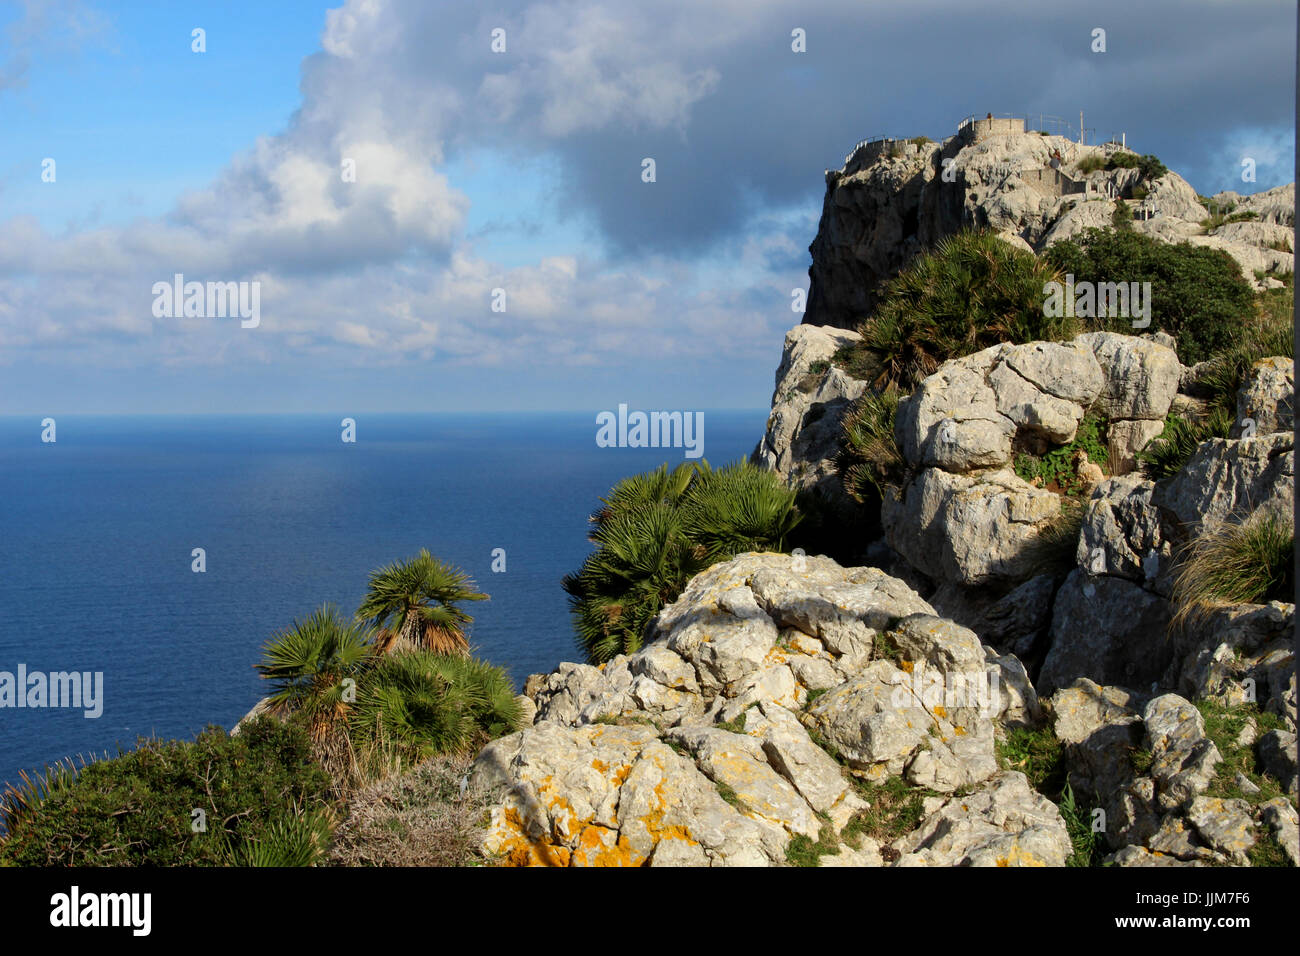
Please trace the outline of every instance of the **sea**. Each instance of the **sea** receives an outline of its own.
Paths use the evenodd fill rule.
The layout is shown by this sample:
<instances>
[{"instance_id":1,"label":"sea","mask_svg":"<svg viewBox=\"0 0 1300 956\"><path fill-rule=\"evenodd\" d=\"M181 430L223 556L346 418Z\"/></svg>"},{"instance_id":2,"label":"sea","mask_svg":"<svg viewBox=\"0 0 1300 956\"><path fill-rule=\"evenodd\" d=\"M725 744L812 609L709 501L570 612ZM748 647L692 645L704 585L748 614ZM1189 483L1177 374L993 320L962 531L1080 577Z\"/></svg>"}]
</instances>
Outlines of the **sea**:
<instances>
[{"instance_id":1,"label":"sea","mask_svg":"<svg viewBox=\"0 0 1300 956\"><path fill-rule=\"evenodd\" d=\"M505 668L517 683L564 660L580 660L561 579L590 553L587 518L618 479L686 459L684 448L599 447L593 413L538 413L353 415L355 441L345 442L343 416L56 416L52 443L39 417L0 417L0 682L5 672L103 674L99 716L87 717L85 708L0 708L0 787L65 757L110 757L143 737L191 739L209 723L230 728L266 693L255 667L266 641L328 601L350 617L362 599L370 571L425 549L466 571L491 600L464 605L474 617L468 636L477 655ZM704 458L716 467L749 456L762 434L768 410L704 412Z\"/></svg>"}]
</instances>

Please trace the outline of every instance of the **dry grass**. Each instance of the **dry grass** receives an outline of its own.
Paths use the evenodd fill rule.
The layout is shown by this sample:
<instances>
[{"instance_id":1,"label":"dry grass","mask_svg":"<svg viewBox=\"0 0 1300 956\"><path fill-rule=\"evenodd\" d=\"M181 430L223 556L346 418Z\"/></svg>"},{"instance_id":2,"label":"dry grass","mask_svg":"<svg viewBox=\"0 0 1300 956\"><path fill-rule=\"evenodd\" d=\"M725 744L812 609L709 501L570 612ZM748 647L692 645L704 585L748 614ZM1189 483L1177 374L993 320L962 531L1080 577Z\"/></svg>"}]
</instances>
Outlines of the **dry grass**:
<instances>
[{"instance_id":1,"label":"dry grass","mask_svg":"<svg viewBox=\"0 0 1300 956\"><path fill-rule=\"evenodd\" d=\"M469 784L462 795L462 785L472 765L473 757L438 756L405 773L381 781L353 794L346 818L337 830L328 863L337 866L459 866L482 865L481 842L490 804L484 792Z\"/></svg>"},{"instance_id":2,"label":"dry grass","mask_svg":"<svg viewBox=\"0 0 1300 956\"><path fill-rule=\"evenodd\" d=\"M1182 551L1173 585L1172 601L1175 611L1170 627L1184 629L1195 624L1214 608L1243 603L1259 603L1275 598L1286 601L1293 600L1294 529L1289 516L1282 516L1269 512L1257 512L1239 522L1225 522L1202 530Z\"/></svg>"}]
</instances>

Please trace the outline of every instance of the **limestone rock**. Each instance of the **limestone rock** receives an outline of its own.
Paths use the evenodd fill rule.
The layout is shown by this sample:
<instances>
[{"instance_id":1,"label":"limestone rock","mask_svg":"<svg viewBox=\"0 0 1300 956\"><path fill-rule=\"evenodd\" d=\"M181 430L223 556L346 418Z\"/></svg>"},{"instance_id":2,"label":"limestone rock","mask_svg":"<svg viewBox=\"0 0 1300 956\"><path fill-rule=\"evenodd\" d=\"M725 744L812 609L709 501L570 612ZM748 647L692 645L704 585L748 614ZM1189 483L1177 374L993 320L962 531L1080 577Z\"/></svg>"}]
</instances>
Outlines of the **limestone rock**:
<instances>
[{"instance_id":1,"label":"limestone rock","mask_svg":"<svg viewBox=\"0 0 1300 956\"><path fill-rule=\"evenodd\" d=\"M887 496L881 512L888 543L912 565L933 578L972 586L998 581L1024 581L1040 570L1033 545L1045 526L1060 515L1060 499L1051 492L1032 486L1007 469L980 473L978 477L952 474L938 468L926 469L897 495Z\"/></svg>"},{"instance_id":2,"label":"limestone rock","mask_svg":"<svg viewBox=\"0 0 1300 956\"><path fill-rule=\"evenodd\" d=\"M934 718L911 696L909 676L888 661L871 662L854 678L818 697L804 715L805 723L833 745L849 765L868 773L872 779L880 780L887 776L901 774L913 752L927 737Z\"/></svg>"},{"instance_id":3,"label":"limestone rock","mask_svg":"<svg viewBox=\"0 0 1300 956\"><path fill-rule=\"evenodd\" d=\"M1123 848L1110 856L1107 861L1116 866L1127 867L1135 866L1142 867L1171 867L1202 866L1207 865L1198 861L1186 861L1164 853L1149 850L1141 846L1131 845Z\"/></svg>"},{"instance_id":4,"label":"limestone rock","mask_svg":"<svg viewBox=\"0 0 1300 956\"><path fill-rule=\"evenodd\" d=\"M1165 694L1148 702L1142 715L1146 730L1145 744L1152 754L1150 774L1157 784L1157 803L1163 812L1185 809L1206 789L1213 778L1215 768L1222 759L1214 743L1205 736L1204 722L1198 710L1189 702L1175 694Z\"/></svg>"},{"instance_id":5,"label":"limestone rock","mask_svg":"<svg viewBox=\"0 0 1300 956\"><path fill-rule=\"evenodd\" d=\"M1071 840L1057 807L1044 797L1031 789L1024 775L1017 772L1002 772L993 777L978 791L966 796L950 798L924 820L917 830L903 838L895 847L902 853L895 866L1064 866L1072 851Z\"/></svg>"},{"instance_id":6,"label":"limestone rock","mask_svg":"<svg viewBox=\"0 0 1300 956\"><path fill-rule=\"evenodd\" d=\"M1133 693L1119 687L1105 687L1083 677L1056 691L1050 702L1054 733L1064 746L1071 785L1077 795L1089 797L1095 801L1104 801L1130 784L1136 775L1130 756L1140 745L1144 731L1139 709L1140 702Z\"/></svg>"},{"instance_id":7,"label":"limestone rock","mask_svg":"<svg viewBox=\"0 0 1300 956\"><path fill-rule=\"evenodd\" d=\"M782 858L784 847L770 828L741 814L721 798L715 786L692 762L661 743L652 728L597 725L566 727L546 721L490 743L475 763L475 781L503 795L493 810L484 849L517 865L636 865L642 863L684 865L763 865Z\"/></svg>"},{"instance_id":8,"label":"limestone rock","mask_svg":"<svg viewBox=\"0 0 1300 956\"><path fill-rule=\"evenodd\" d=\"M744 806L748 814L774 827L787 829L791 835L799 834L815 840L821 827L812 810L791 783L769 766L762 743L748 736L710 727L675 728L667 732L663 739L681 744L693 754L697 765L714 783L727 787Z\"/></svg>"},{"instance_id":9,"label":"limestone rock","mask_svg":"<svg viewBox=\"0 0 1300 956\"><path fill-rule=\"evenodd\" d=\"M1092 575L1111 575L1153 587L1172 567L1173 551L1171 543L1165 540L1159 512L1151 500L1156 484L1135 474L1106 479L1094 489L1085 513L1076 555L1079 566Z\"/></svg>"},{"instance_id":10,"label":"limestone rock","mask_svg":"<svg viewBox=\"0 0 1300 956\"><path fill-rule=\"evenodd\" d=\"M1230 438L1241 438L1247 421L1253 422L1253 434L1294 433L1294 364L1291 358L1274 357L1262 359L1254 364L1248 373L1237 396L1237 415Z\"/></svg>"},{"instance_id":11,"label":"limestone rock","mask_svg":"<svg viewBox=\"0 0 1300 956\"><path fill-rule=\"evenodd\" d=\"M1231 858L1236 865L1249 865L1247 854L1256 841L1249 804L1244 800L1226 800L1201 796L1194 799L1187 813L1188 819L1197 830L1201 838L1210 848Z\"/></svg>"},{"instance_id":12,"label":"limestone rock","mask_svg":"<svg viewBox=\"0 0 1300 956\"><path fill-rule=\"evenodd\" d=\"M752 461L777 473L788 486L817 494L829 507L848 514L856 507L844 492L833 462L839 448L842 418L849 405L863 394L866 384L853 378L831 362L837 350L858 340L858 334L849 330L803 324L795 326L786 334L782 359L776 374L776 384L765 434L753 454Z\"/></svg>"},{"instance_id":13,"label":"limestone rock","mask_svg":"<svg viewBox=\"0 0 1300 956\"><path fill-rule=\"evenodd\" d=\"M1137 467L1137 454L1142 451L1163 432L1164 422L1152 420L1112 420L1107 427L1108 456L1114 464L1118 474L1129 473Z\"/></svg>"},{"instance_id":14,"label":"limestone rock","mask_svg":"<svg viewBox=\"0 0 1300 956\"><path fill-rule=\"evenodd\" d=\"M1300 828L1296 810L1286 799L1278 797L1266 802L1259 807L1260 820L1268 827L1290 861L1292 866L1300 866Z\"/></svg>"},{"instance_id":15,"label":"limestone rock","mask_svg":"<svg viewBox=\"0 0 1300 956\"><path fill-rule=\"evenodd\" d=\"M1082 676L1102 683L1139 687L1159 681L1170 661L1173 650L1165 636L1170 614L1168 603L1135 583L1107 575L1091 575L1083 569L1074 569L1058 592L1053 613L1051 644L1037 680L1039 693L1050 693Z\"/></svg>"},{"instance_id":16,"label":"limestone rock","mask_svg":"<svg viewBox=\"0 0 1300 956\"><path fill-rule=\"evenodd\" d=\"M1269 511L1289 520L1294 508L1294 438L1289 432L1239 439L1210 439L1202 443L1184 468L1166 484L1160 482L1153 496L1154 503L1168 510L1182 523L1192 526L1218 523L1259 511Z\"/></svg>"},{"instance_id":17,"label":"limestone rock","mask_svg":"<svg viewBox=\"0 0 1300 956\"><path fill-rule=\"evenodd\" d=\"M1181 377L1181 366L1173 350L1156 342L1110 332L1094 332L1080 335L1075 341L1092 348L1106 379L1097 402L1099 410L1110 419L1163 421L1177 392Z\"/></svg>"},{"instance_id":18,"label":"limestone rock","mask_svg":"<svg viewBox=\"0 0 1300 956\"><path fill-rule=\"evenodd\" d=\"M1257 750L1262 767L1267 774L1279 781L1285 791L1294 796L1298 793L1297 765L1297 739L1296 734L1280 730L1272 730L1262 736L1257 745Z\"/></svg>"}]
</instances>

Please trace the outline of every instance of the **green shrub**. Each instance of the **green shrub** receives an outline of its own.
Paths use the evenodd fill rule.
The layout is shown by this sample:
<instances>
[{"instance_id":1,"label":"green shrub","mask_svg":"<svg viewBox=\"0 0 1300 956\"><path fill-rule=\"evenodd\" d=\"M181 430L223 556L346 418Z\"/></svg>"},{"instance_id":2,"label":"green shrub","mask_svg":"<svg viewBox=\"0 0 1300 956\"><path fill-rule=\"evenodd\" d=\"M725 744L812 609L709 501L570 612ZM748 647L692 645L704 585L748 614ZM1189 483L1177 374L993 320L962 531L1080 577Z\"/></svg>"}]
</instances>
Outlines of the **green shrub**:
<instances>
[{"instance_id":1,"label":"green shrub","mask_svg":"<svg viewBox=\"0 0 1300 956\"><path fill-rule=\"evenodd\" d=\"M855 777L851 780L858 795L867 801L868 808L857 813L841 833L844 841L853 848L860 848L861 837L866 835L886 847L917 828L924 818L923 800L935 793L925 788L909 786L902 776L891 776L879 783L872 783ZM898 851L884 852L887 862L897 859Z\"/></svg>"},{"instance_id":2,"label":"green shrub","mask_svg":"<svg viewBox=\"0 0 1300 956\"><path fill-rule=\"evenodd\" d=\"M819 832L818 840L814 842L805 835L795 834L787 845L786 855L787 861L791 866L802 867L817 867L821 857L827 855L838 855L841 851L832 825L823 819Z\"/></svg>"},{"instance_id":3,"label":"green shrub","mask_svg":"<svg viewBox=\"0 0 1300 956\"><path fill-rule=\"evenodd\" d=\"M1231 414L1222 409L1215 409L1204 419L1199 421L1191 420L1172 414L1167 417L1161 434L1151 441L1136 457L1147 477L1158 481L1175 475L1185 466L1202 442L1214 438L1228 438L1233 421Z\"/></svg>"},{"instance_id":4,"label":"green shrub","mask_svg":"<svg viewBox=\"0 0 1300 956\"><path fill-rule=\"evenodd\" d=\"M1091 462L1104 466L1108 460L1108 451L1106 435L1106 423L1103 419L1089 415L1081 420L1073 440L1040 456L1024 453L1017 455L1013 466L1016 474L1024 480L1033 483L1036 477L1042 486L1068 495L1078 495L1083 489L1077 474L1078 466L1073 457L1080 451L1086 452Z\"/></svg>"},{"instance_id":5,"label":"green shrub","mask_svg":"<svg viewBox=\"0 0 1300 956\"><path fill-rule=\"evenodd\" d=\"M877 311L859 328L863 339L847 352L849 367L870 374L871 391L883 392L891 384L906 393L945 361L1000 343L1069 339L1079 330L1075 319L1045 316L1043 307L1044 285L1058 276L1056 270L1033 255L1015 248L990 232L965 231L945 239L885 285Z\"/></svg>"},{"instance_id":6,"label":"green shrub","mask_svg":"<svg viewBox=\"0 0 1300 956\"><path fill-rule=\"evenodd\" d=\"M836 460L838 472L848 494L860 503L874 501L876 496L883 496L886 487L897 487L903 480L905 461L895 437L895 421L900 396L897 389L891 387L880 393L866 393L847 410L842 423L841 449Z\"/></svg>"},{"instance_id":7,"label":"green shrub","mask_svg":"<svg viewBox=\"0 0 1300 956\"><path fill-rule=\"evenodd\" d=\"M481 746L490 740L518 728L520 710L511 681L502 669L473 658L422 650L402 652L381 658L364 676L357 689L356 702L349 717L352 742L363 766L394 772L440 754L460 754Z\"/></svg>"},{"instance_id":8,"label":"green shrub","mask_svg":"<svg viewBox=\"0 0 1300 956\"><path fill-rule=\"evenodd\" d=\"M1167 167L1155 156L1150 154L1138 155L1128 151L1117 151L1111 155L1105 163L1105 169L1112 170L1122 168L1137 168L1143 178L1150 180L1158 179L1168 173Z\"/></svg>"},{"instance_id":9,"label":"green shrub","mask_svg":"<svg viewBox=\"0 0 1300 956\"><path fill-rule=\"evenodd\" d=\"M1226 252L1184 243L1168 244L1131 230L1087 229L1080 236L1053 244L1045 253L1046 260L1061 273L1073 274L1076 282L1151 282L1151 326L1147 331L1163 330L1176 339L1179 358L1190 366L1239 343L1255 310L1253 293L1235 261ZM1109 326L1116 331L1133 333L1129 319L1112 319Z\"/></svg>"},{"instance_id":10,"label":"green shrub","mask_svg":"<svg viewBox=\"0 0 1300 956\"><path fill-rule=\"evenodd\" d=\"M1203 529L1181 550L1171 600L1175 610L1175 623L1185 623L1218 606L1274 600L1291 601L1294 595L1294 529L1290 521L1269 512L1256 512L1239 523L1225 522Z\"/></svg>"},{"instance_id":11,"label":"green shrub","mask_svg":"<svg viewBox=\"0 0 1300 956\"><path fill-rule=\"evenodd\" d=\"M1117 199L1115 203L1115 208L1113 212L1111 221L1114 228L1118 230L1125 230L1130 229L1134 218L1132 210L1123 199Z\"/></svg>"},{"instance_id":12,"label":"green shrub","mask_svg":"<svg viewBox=\"0 0 1300 956\"><path fill-rule=\"evenodd\" d=\"M1232 223L1257 220L1259 216L1258 212L1252 211L1245 211L1237 213L1230 212L1236 205L1230 202L1221 210L1213 212L1210 217L1201 221L1202 233L1208 233L1222 225Z\"/></svg>"},{"instance_id":13,"label":"green shrub","mask_svg":"<svg viewBox=\"0 0 1300 956\"><path fill-rule=\"evenodd\" d=\"M1067 781L1059 801L1059 809L1071 840L1072 852L1065 865L1072 867L1086 867L1099 866L1105 851L1103 836L1092 829L1091 808L1078 803L1071 787Z\"/></svg>"},{"instance_id":14,"label":"green shrub","mask_svg":"<svg viewBox=\"0 0 1300 956\"><path fill-rule=\"evenodd\" d=\"M1003 769L1018 771L1024 773L1031 787L1045 794L1056 795L1061 793L1066 783L1066 773L1067 769L1063 745L1053 732L1049 725L1038 728L1010 728L1006 730L1004 739L995 740L996 754Z\"/></svg>"},{"instance_id":15,"label":"green shrub","mask_svg":"<svg viewBox=\"0 0 1300 956\"><path fill-rule=\"evenodd\" d=\"M1106 167L1106 162L1103 157L1095 155L1090 155L1081 160L1077 164L1077 168L1080 174L1087 175L1101 170Z\"/></svg>"},{"instance_id":16,"label":"green shrub","mask_svg":"<svg viewBox=\"0 0 1300 956\"><path fill-rule=\"evenodd\" d=\"M260 835L231 846L226 851L227 860L231 866L261 867L308 867L322 862L328 853L333 834L334 818L328 808L317 808L300 814L273 820Z\"/></svg>"},{"instance_id":17,"label":"green shrub","mask_svg":"<svg viewBox=\"0 0 1300 956\"><path fill-rule=\"evenodd\" d=\"M307 732L298 724L264 717L248 722L234 738L218 727L208 728L192 742L141 739L137 749L72 770L69 766L52 768L42 780L30 780L5 792L0 814L7 835L0 845L0 863L23 866L217 865L260 856L269 847L283 844L283 834L300 826L294 820L325 799L331 780L313 760ZM193 832L194 810L204 811L207 831Z\"/></svg>"},{"instance_id":18,"label":"green shrub","mask_svg":"<svg viewBox=\"0 0 1300 956\"><path fill-rule=\"evenodd\" d=\"M596 550L585 559L580 570L563 578L579 646L592 663L602 663L621 653L632 653L641 647L646 628L663 607L677 598L694 575L718 562L747 551L783 551L787 537L801 519L794 491L785 487L776 475L744 461L714 471L705 463L684 464L669 472L667 466L619 481L590 520Z\"/></svg>"}]
</instances>

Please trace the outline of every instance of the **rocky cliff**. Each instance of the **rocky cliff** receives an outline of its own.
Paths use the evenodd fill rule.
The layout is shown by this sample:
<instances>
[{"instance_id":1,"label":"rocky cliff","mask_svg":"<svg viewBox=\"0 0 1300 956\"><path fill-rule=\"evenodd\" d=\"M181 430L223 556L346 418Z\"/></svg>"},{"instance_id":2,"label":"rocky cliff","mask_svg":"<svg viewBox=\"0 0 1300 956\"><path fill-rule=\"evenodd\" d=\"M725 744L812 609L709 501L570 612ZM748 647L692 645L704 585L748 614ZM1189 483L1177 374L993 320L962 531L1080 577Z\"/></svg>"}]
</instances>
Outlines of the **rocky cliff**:
<instances>
[{"instance_id":1,"label":"rocky cliff","mask_svg":"<svg viewBox=\"0 0 1300 956\"><path fill-rule=\"evenodd\" d=\"M1230 192L1209 197L1215 210L1231 209L1234 214L1255 213L1256 219L1221 224L1206 231L1202 224L1212 213L1186 181L1172 171L1151 180L1135 167L1103 168L1106 162L1123 151L1117 145L1083 146L1064 138L998 126L993 134L959 134L937 142L877 142L858 146L839 170L827 170L825 199L817 236L811 245L810 289L805 323L853 330L875 307L881 284L894 276L919 253L964 228L987 228L1022 248L1038 252L1091 226L1109 226L1118 201L1127 201L1135 213L1134 229L1170 243L1182 241L1223 249L1239 261L1243 274L1294 272L1294 253L1271 248L1284 242L1293 250L1294 184L1245 197ZM1059 169L1051 168L1053 153L1060 153Z\"/></svg>"},{"instance_id":2,"label":"rocky cliff","mask_svg":"<svg viewBox=\"0 0 1300 956\"><path fill-rule=\"evenodd\" d=\"M1293 865L1297 859L1296 693L1292 603L1224 606L1171 630L1170 579L1174 546L1198 529L1247 508L1290 514L1294 500L1293 368L1284 358L1256 363L1237 399L1257 423L1251 435L1206 441L1178 475L1157 484L1132 471L1097 483L1067 549L1069 567L1045 568L1036 545L1062 511L1058 493L1022 480L1010 466L1013 447L1071 440L1087 410L1102 408L1111 419L1112 461L1128 461L1170 409L1192 399L1178 390L1189 378L1162 337L1089 333L1069 342L998 346L944 365L899 406L896 435L913 478L885 504L887 570L798 555L746 554L708 569L657 617L645 649L598 667L572 663L529 680L532 726L489 745L478 758L474 776L493 804L484 846L491 856L524 865L1063 865L1076 853L1062 808L1033 786L1015 760L1014 735L1037 734L1060 751L1075 800L1104 812L1103 851L1115 865L1247 864L1260 841L1269 840ZM780 375L802 395L823 397L862 388L817 358L852 333L804 326L791 331ZM812 424L768 433L769 450L786 470L810 467L826 482L831 433L811 439Z\"/></svg>"},{"instance_id":3,"label":"rocky cliff","mask_svg":"<svg viewBox=\"0 0 1300 956\"><path fill-rule=\"evenodd\" d=\"M1091 332L1066 342L1001 345L945 363L899 403L894 432L906 477L872 516L846 496L835 468L844 412L867 388L834 362L880 285L921 249L967 225L985 226L1034 251L1089 225L1109 223L1115 197L1131 196L1141 177L1127 168L1063 178L1042 173L1051 150L1061 150L1066 174L1088 156L1108 153L1033 134L1009 133L893 148L861 147L829 181L817 242L808 322L787 333L767 428L753 456L831 513L853 562L796 554L743 554L707 569L655 619L643 650L598 666L569 663L527 682L531 723L482 750L472 776L492 807L482 846L490 857L521 865L1044 866L1104 857L1116 865L1186 866L1300 862L1293 603L1217 604L1172 626L1177 555L1189 540L1244 514L1272 513L1287 523L1294 509L1294 368L1288 357L1256 361L1241 384L1231 437L1206 439L1179 471L1157 483L1134 468L1137 455L1175 414L1196 409L1199 370L1182 367L1169 336ZM1291 255L1265 248L1294 233L1290 187L1242 200L1259 218L1198 235L1206 210L1183 180L1168 173L1145 185L1151 215L1135 228L1224 247L1244 264L1289 272ZM1014 458L1068 444L1097 415L1106 422L1106 474L1097 468L1078 512L1063 509L1063 490L1021 478ZM1063 778L1050 785L1035 764L1057 753ZM940 179L945 158L957 161L954 184ZM1102 824L1095 853L1085 850L1094 819Z\"/></svg>"}]
</instances>

